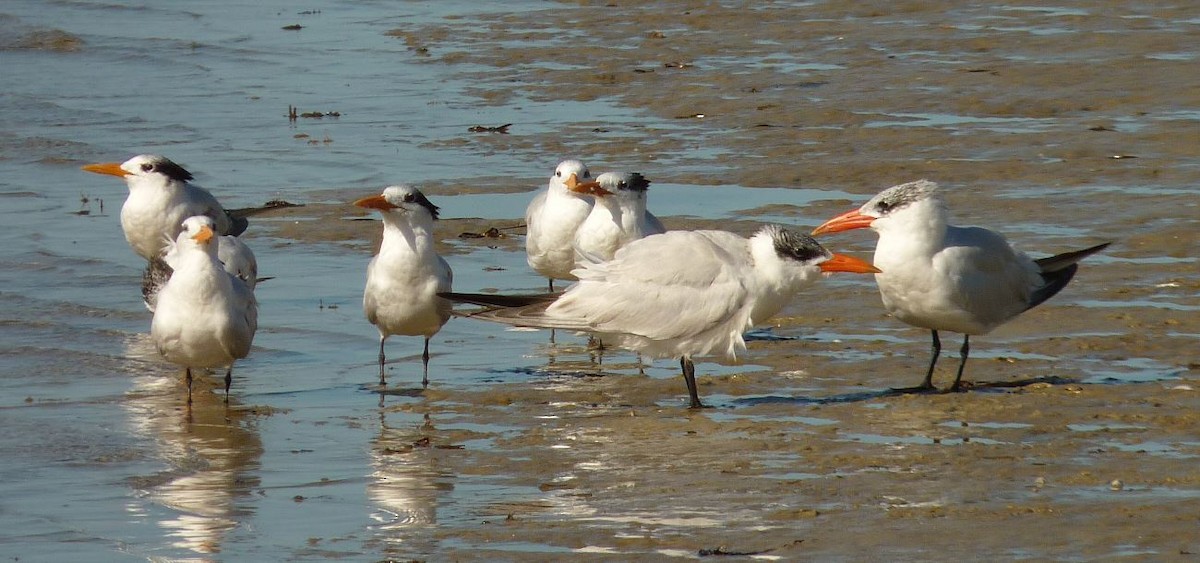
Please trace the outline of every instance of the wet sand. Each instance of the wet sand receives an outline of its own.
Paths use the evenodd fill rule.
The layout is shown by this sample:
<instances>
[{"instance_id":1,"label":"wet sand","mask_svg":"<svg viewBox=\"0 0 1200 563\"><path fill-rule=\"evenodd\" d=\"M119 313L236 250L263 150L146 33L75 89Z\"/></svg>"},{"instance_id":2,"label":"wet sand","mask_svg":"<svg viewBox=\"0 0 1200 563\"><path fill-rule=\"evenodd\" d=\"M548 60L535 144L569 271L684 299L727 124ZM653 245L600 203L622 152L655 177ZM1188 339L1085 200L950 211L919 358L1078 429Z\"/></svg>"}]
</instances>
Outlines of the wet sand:
<instances>
[{"instance_id":1,"label":"wet sand","mask_svg":"<svg viewBox=\"0 0 1200 563\"><path fill-rule=\"evenodd\" d=\"M304 325L264 324L254 355L237 371L231 406L202 391L190 415L182 406L181 386L141 336L143 311L61 306L4 296L20 314L4 333L18 352L45 361L50 387L10 389L27 398L0 411L20 434L47 436L45 445L8 438L4 450L29 456L7 467L12 474L43 472L34 491L66 490L81 468L103 485L95 495L133 506L124 519L160 523L152 530L122 528L91 496L62 502L69 517L23 495L6 503L36 517L12 533L57 547L0 544L15 556L88 554L100 546L135 557L397 560L652 560L736 555L783 560L1193 559L1199 554L1200 410L1199 144L1200 74L1195 72L1200 11L1187 5L1065 4L1058 8L946 7L939 3L907 1L857 9L830 4L742 7L581 3L477 19L452 17L399 25L381 34L406 46L404 54L466 80L479 108L516 111L527 105L610 100L639 112L644 121L582 115L513 124L508 134L457 135L424 141L422 149L531 160L584 156L595 171L627 167L665 184L817 189L837 194L800 207L784 200L721 216L664 216L668 228L724 228L748 235L766 218L810 228L890 185L924 177L943 184L957 223L996 228L1035 257L1116 240L1104 254L1087 260L1070 286L1054 299L989 335L973 338L969 393L905 395L888 390L918 383L928 362L928 334L885 316L869 278L834 277L803 296L751 340L745 364L698 363L700 394L713 408L689 411L671 361L640 377L630 354L609 353L598 367L576 337L558 341L457 318L434 341L430 389L410 389L419 361L413 339L389 340L392 389L379 395L372 382L374 341L356 303L361 282L338 257L366 257L377 242L379 223L345 203L370 192L357 185L308 191L300 208L270 212L252 226L256 252L280 277L259 287L263 318L303 318ZM438 224L439 248L456 269L456 291L511 290L524 263L519 216L500 218L449 217ZM435 203L462 194L521 192L544 183L543 171L496 177L456 169L420 186ZM102 375L87 386L130 380L133 387L87 400L55 396L85 360ZM834 251L870 256L875 236L861 231L822 239ZM935 382L945 387L957 364L958 336L947 335ZM85 337L128 340L120 353L88 357ZM118 405L137 432L122 431L95 411ZM98 261L61 267L125 281ZM53 354L27 334L66 341ZM82 337L45 317L88 327ZM462 237L497 227L505 237ZM306 279L290 261L310 261ZM156 548L160 533L175 543Z\"/></svg>"},{"instance_id":2,"label":"wet sand","mask_svg":"<svg viewBox=\"0 0 1200 563\"><path fill-rule=\"evenodd\" d=\"M478 75L480 98L499 105L518 97L583 100L612 97L657 117L678 119L680 131L645 131L632 124L581 123L560 132L578 142L569 152L679 183L840 189L863 197L828 201L793 212L801 226L853 207L887 185L924 177L943 183L958 223L994 227L1037 256L1115 239L1104 256L1087 262L1064 294L990 335L975 338L967 394L896 395L886 389L918 383L928 359L927 334L885 317L869 284L842 282L815 289L772 324L787 340L751 342L752 362L770 369L700 378L701 394L718 407L695 413L661 401L682 391L680 380L608 375L487 388L453 397L456 415L515 430L498 441L500 452L429 451L446 471L509 475L509 483L545 491L545 501L502 506L471 537L476 544L542 544L620 554L702 554L700 550L822 560L921 559L1191 558L1200 553L1196 532L1200 476L1193 466L1197 455L1200 306L1197 129L1200 76L1187 70L1196 60L1194 9L1145 7L1141 16L1123 5L1055 9L960 8L993 13L994 21L977 28L944 22L940 5L908 1L881 12L846 13L837 5L721 9L660 2L643 8L597 4L556 12L507 17L478 30L439 25L397 32L425 49L433 64L480 64L509 70ZM480 141L497 149L568 153L554 135L521 135L518 123L511 134ZM671 228L723 227L750 233L755 209L743 223L666 218ZM945 350L936 381L945 386L957 363L958 336L944 337ZM826 238L836 250L870 252L873 234ZM495 225L448 222L439 227L445 239ZM465 440L434 426L418 434L442 446ZM560 61L570 68L537 69L545 61ZM824 331L861 338L823 338Z\"/></svg>"}]
</instances>

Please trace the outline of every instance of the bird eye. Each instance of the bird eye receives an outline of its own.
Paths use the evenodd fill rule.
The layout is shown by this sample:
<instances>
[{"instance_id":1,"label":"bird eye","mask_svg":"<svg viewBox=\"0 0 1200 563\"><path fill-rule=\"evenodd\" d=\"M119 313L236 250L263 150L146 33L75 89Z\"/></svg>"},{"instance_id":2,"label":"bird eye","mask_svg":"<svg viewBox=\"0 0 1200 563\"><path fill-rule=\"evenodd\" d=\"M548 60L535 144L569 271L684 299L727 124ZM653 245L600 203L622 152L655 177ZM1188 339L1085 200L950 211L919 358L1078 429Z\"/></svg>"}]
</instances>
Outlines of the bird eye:
<instances>
[{"instance_id":1,"label":"bird eye","mask_svg":"<svg viewBox=\"0 0 1200 563\"><path fill-rule=\"evenodd\" d=\"M556 177L560 177L562 176L562 172L558 170L555 171L555 175Z\"/></svg>"},{"instance_id":2,"label":"bird eye","mask_svg":"<svg viewBox=\"0 0 1200 563\"><path fill-rule=\"evenodd\" d=\"M416 199L415 194L411 193L409 193L404 196L403 200L404 202L408 202L410 203L415 201Z\"/></svg>"},{"instance_id":3,"label":"bird eye","mask_svg":"<svg viewBox=\"0 0 1200 563\"><path fill-rule=\"evenodd\" d=\"M893 205L888 202L879 202L876 207L878 211L882 214L886 213L892 209Z\"/></svg>"},{"instance_id":4,"label":"bird eye","mask_svg":"<svg viewBox=\"0 0 1200 563\"><path fill-rule=\"evenodd\" d=\"M146 172L150 172L154 170L154 164L150 163L143 163L140 167L142 171Z\"/></svg>"},{"instance_id":5,"label":"bird eye","mask_svg":"<svg viewBox=\"0 0 1200 563\"><path fill-rule=\"evenodd\" d=\"M627 188L628 184L624 181L620 181L618 184L618 188L623 189Z\"/></svg>"}]
</instances>

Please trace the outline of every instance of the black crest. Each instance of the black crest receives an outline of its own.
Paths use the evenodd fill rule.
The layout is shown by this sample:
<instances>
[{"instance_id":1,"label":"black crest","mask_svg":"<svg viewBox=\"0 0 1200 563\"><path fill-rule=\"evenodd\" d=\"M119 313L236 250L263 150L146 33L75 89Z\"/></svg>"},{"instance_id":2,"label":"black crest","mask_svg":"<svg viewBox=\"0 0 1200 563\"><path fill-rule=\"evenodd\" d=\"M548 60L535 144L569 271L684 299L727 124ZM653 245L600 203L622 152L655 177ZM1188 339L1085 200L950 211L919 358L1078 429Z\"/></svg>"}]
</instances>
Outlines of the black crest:
<instances>
[{"instance_id":1,"label":"black crest","mask_svg":"<svg viewBox=\"0 0 1200 563\"><path fill-rule=\"evenodd\" d=\"M147 162L141 163L141 169L145 172L157 172L162 174L173 180L184 182L192 180L193 175L181 166L166 158L161 156L154 156Z\"/></svg>"},{"instance_id":2,"label":"black crest","mask_svg":"<svg viewBox=\"0 0 1200 563\"><path fill-rule=\"evenodd\" d=\"M772 226L771 235L775 250L780 256L791 258L803 262L808 262L814 259L832 255L813 238L805 234L781 228L776 226Z\"/></svg>"},{"instance_id":3,"label":"black crest","mask_svg":"<svg viewBox=\"0 0 1200 563\"><path fill-rule=\"evenodd\" d=\"M642 192L647 191L651 183L649 180L639 173L631 173L628 178L622 180L623 188L631 191Z\"/></svg>"}]
</instances>

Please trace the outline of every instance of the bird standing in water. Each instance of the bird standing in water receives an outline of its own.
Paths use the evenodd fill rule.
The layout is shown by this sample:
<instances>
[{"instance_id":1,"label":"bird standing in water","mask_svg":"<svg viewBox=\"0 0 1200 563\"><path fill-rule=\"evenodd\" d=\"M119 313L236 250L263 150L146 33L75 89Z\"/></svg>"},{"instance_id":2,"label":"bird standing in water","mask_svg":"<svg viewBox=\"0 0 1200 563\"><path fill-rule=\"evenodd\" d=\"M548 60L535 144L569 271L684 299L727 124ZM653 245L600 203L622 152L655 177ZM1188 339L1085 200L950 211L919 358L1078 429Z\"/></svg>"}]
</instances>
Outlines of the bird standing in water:
<instances>
[{"instance_id":1,"label":"bird standing in water","mask_svg":"<svg viewBox=\"0 0 1200 563\"><path fill-rule=\"evenodd\" d=\"M575 266L575 252L573 247L576 231L588 216L593 206L592 201L581 194L571 191L570 186L592 179L588 168L579 160L565 160L558 165L550 179L547 190L538 194L527 207L526 216L527 231L526 242L527 261L532 269L548 278L549 291L554 291L554 280L576 280L571 271Z\"/></svg>"},{"instance_id":2,"label":"bird standing in water","mask_svg":"<svg viewBox=\"0 0 1200 563\"><path fill-rule=\"evenodd\" d=\"M434 250L433 225L438 216L438 207L433 204L416 188L406 185L386 187L381 194L354 201L355 206L380 211L383 219L383 238L379 252L369 263L363 303L366 317L380 331L379 371L380 385L386 385L384 344L389 335L424 336L422 386L428 386L429 341L450 318L452 304L436 295L440 292L450 292L452 283L452 269Z\"/></svg>"},{"instance_id":3,"label":"bird standing in water","mask_svg":"<svg viewBox=\"0 0 1200 563\"><path fill-rule=\"evenodd\" d=\"M194 216L182 222L183 229L169 251L172 255L174 272L158 292L158 304L151 323L151 336L160 354L171 362L185 367L189 406L192 401L192 369L226 367L225 382L226 402L232 380L232 368L234 361L248 356L257 327L257 303L252 290L245 282L227 272L217 258L214 221L208 216Z\"/></svg>"},{"instance_id":4,"label":"bird standing in water","mask_svg":"<svg viewBox=\"0 0 1200 563\"><path fill-rule=\"evenodd\" d=\"M84 171L121 177L126 183L130 192L121 209L121 223L125 238L135 253L147 260L147 267L143 275L143 297L148 310L155 311L158 291L170 277L172 269L165 255L168 244L175 240L181 231L185 219L195 216L206 216L212 219L219 259L228 271L253 285L257 280L257 262L252 252L236 236L244 232L248 224L245 218L235 218L227 212L210 192L192 183L192 174L166 157L155 155L138 155L122 163L110 162L83 166Z\"/></svg>"}]
</instances>

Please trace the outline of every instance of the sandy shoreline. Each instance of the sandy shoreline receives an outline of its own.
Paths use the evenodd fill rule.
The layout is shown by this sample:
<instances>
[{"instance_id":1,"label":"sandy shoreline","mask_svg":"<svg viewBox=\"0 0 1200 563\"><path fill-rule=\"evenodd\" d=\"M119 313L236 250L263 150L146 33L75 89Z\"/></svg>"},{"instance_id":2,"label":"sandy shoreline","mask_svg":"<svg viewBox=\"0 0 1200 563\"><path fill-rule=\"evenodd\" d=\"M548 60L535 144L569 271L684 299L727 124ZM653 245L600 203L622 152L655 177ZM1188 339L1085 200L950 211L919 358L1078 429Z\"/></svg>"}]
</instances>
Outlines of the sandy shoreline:
<instances>
[{"instance_id":1,"label":"sandy shoreline","mask_svg":"<svg viewBox=\"0 0 1200 563\"><path fill-rule=\"evenodd\" d=\"M599 4L504 18L480 29L464 30L450 24L394 30L435 64L475 63L508 70L478 74L480 98L502 106L517 97L579 99L609 98L678 123L677 130L650 131L631 124L580 123L560 133L583 145L564 146L555 135L508 134L474 138L482 150L571 154L678 183L844 189L863 198L825 201L798 212L799 225L844 211L885 186L925 176L945 184L958 223L994 227L1037 256L1111 239L1118 242L1102 258L1088 261L1064 295L973 344L982 352L967 367L972 393L893 397L885 388L916 384L927 362L926 334L885 317L870 284L829 284L819 304L797 304L773 325L804 334L831 325L862 340L799 339L751 342L752 362L771 369L701 378L701 393L724 407L699 413L654 404L680 392L681 381L610 375L491 388L454 396L454 415L519 430L501 442L506 452L434 453L448 471L509 475L507 482L546 491L547 503L502 507L471 541L549 543L578 549L599 544L635 551L694 553L705 548L824 560L904 559L1172 557L1200 553L1196 537L1198 378L1200 284L1195 265L1198 238L1196 120L1179 112L1200 106L1200 79L1189 60L1155 55L1185 50L1186 29L1157 29L1118 15L1126 5L1090 6L1085 15L997 11L995 28L958 27L941 21L939 5L905 1L884 13L843 13L833 3L787 7L690 9L680 3L615 9ZM372 224L342 221L330 232L276 232L303 241L370 240ZM838 251L870 253L874 236L835 236L823 241ZM755 223L666 219L672 228L719 227L749 232ZM441 222L440 237L484 230L497 222ZM629 535L598 538L596 522L628 517ZM957 335L937 372L943 386L956 363ZM520 238L471 241L520 252ZM293 210L300 217L338 216L344 208ZM561 503L573 502L585 517L560 519ZM548 69L539 62L587 60L595 64ZM434 443L452 444L461 437L430 430ZM1143 380L1104 379L1104 366ZM1178 17L1157 13L1160 22L1194 16L1193 10L1178 7ZM1015 350L1016 357L988 357L994 348ZM578 38L564 47L554 33ZM718 523L732 511L740 524Z\"/></svg>"}]
</instances>

